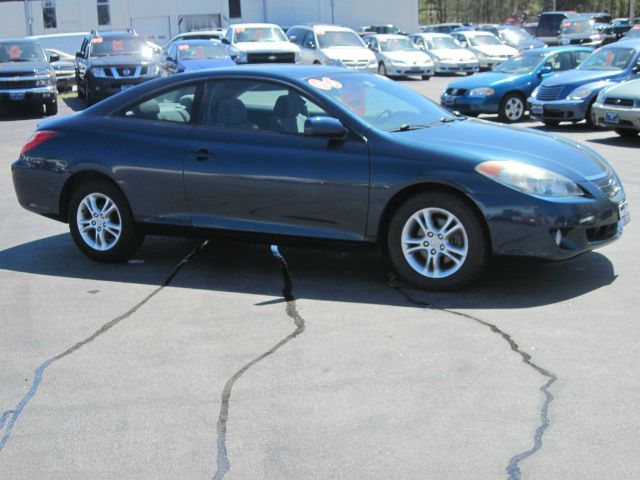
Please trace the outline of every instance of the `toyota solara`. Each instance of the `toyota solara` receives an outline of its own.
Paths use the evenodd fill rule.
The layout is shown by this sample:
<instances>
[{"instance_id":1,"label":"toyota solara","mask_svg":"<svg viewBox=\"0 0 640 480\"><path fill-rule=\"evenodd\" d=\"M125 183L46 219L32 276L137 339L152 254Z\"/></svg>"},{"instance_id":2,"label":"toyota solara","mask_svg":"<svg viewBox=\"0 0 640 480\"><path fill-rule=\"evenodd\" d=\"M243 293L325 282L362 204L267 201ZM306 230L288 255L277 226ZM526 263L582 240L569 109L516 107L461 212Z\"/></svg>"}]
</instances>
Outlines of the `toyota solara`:
<instances>
[{"instance_id":1,"label":"toyota solara","mask_svg":"<svg viewBox=\"0 0 640 480\"><path fill-rule=\"evenodd\" d=\"M378 245L404 279L423 288L446 290L458 289L477 279L493 255L527 256L553 260L568 259L618 239L629 216L624 190L617 175L603 157L581 144L547 134L519 129L455 115L422 96L386 78L336 67L268 65L205 70L154 80L121 93L75 115L42 122L12 165L14 187L23 208L69 224L72 238L83 253L97 261L122 261L135 253L147 233L212 235L226 232L266 241L353 242Z\"/></svg>"}]
</instances>

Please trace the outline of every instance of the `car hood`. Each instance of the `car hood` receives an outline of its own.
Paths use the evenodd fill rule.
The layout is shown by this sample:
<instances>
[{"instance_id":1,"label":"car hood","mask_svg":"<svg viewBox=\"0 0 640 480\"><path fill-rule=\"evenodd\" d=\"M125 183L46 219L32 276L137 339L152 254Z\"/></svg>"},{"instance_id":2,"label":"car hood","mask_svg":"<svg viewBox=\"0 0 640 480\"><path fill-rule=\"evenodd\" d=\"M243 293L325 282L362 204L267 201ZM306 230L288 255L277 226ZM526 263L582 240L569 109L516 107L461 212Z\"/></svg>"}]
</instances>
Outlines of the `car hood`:
<instances>
[{"instance_id":1,"label":"car hood","mask_svg":"<svg viewBox=\"0 0 640 480\"><path fill-rule=\"evenodd\" d=\"M321 50L327 57L334 60L351 60L351 61L364 59L375 60L375 56L371 50L363 47L332 47Z\"/></svg>"},{"instance_id":2,"label":"car hood","mask_svg":"<svg viewBox=\"0 0 640 480\"><path fill-rule=\"evenodd\" d=\"M191 60L181 60L177 66L181 68L187 70L195 70L211 68L216 68L237 65L232 59L228 58L222 58L220 59L213 59Z\"/></svg>"},{"instance_id":3,"label":"car hood","mask_svg":"<svg viewBox=\"0 0 640 480\"><path fill-rule=\"evenodd\" d=\"M614 78L620 76L624 72L619 70L613 71L587 70L569 70L547 78L542 83L542 85L550 87L564 85L568 85L576 87L586 83L589 83Z\"/></svg>"},{"instance_id":4,"label":"car hood","mask_svg":"<svg viewBox=\"0 0 640 480\"><path fill-rule=\"evenodd\" d=\"M624 82L609 89L606 93L607 96L620 97L631 99L640 99L640 79Z\"/></svg>"},{"instance_id":5,"label":"car hood","mask_svg":"<svg viewBox=\"0 0 640 480\"><path fill-rule=\"evenodd\" d=\"M489 87L498 86L502 84L508 84L513 85L521 80L525 80L529 78L531 74L527 73L523 74L515 74L496 72L487 72L478 74L451 82L448 86L458 89L470 89L480 87Z\"/></svg>"},{"instance_id":6,"label":"car hood","mask_svg":"<svg viewBox=\"0 0 640 480\"><path fill-rule=\"evenodd\" d=\"M510 56L514 55L518 53L518 51L512 47L505 45L485 45L481 46L475 46L471 47L472 49L480 52L487 56Z\"/></svg>"},{"instance_id":7,"label":"car hood","mask_svg":"<svg viewBox=\"0 0 640 480\"><path fill-rule=\"evenodd\" d=\"M545 43L539 40L533 39L523 39L518 41L515 45L510 45L515 48L523 50L527 49L536 48L541 48L545 46Z\"/></svg>"},{"instance_id":8,"label":"car hood","mask_svg":"<svg viewBox=\"0 0 640 480\"><path fill-rule=\"evenodd\" d=\"M0 64L0 71L3 73L22 72L26 72L28 71L33 72L47 70L50 68L49 63L43 62L4 62Z\"/></svg>"},{"instance_id":9,"label":"car hood","mask_svg":"<svg viewBox=\"0 0 640 480\"><path fill-rule=\"evenodd\" d=\"M476 60L476 56L470 51L466 49L458 48L460 49L451 48L453 49L436 49L429 51L438 57L442 60L463 61Z\"/></svg>"},{"instance_id":10,"label":"car hood","mask_svg":"<svg viewBox=\"0 0 640 480\"><path fill-rule=\"evenodd\" d=\"M431 58L425 53L421 51L418 50L414 51L406 51L386 52L382 52L381 55L391 60L399 60L410 63L431 63Z\"/></svg>"},{"instance_id":11,"label":"car hood","mask_svg":"<svg viewBox=\"0 0 640 480\"><path fill-rule=\"evenodd\" d=\"M240 42L233 44L233 47L239 51L255 53L259 52L272 53L281 53L298 52L300 47L290 42L286 42Z\"/></svg>"},{"instance_id":12,"label":"car hood","mask_svg":"<svg viewBox=\"0 0 640 480\"><path fill-rule=\"evenodd\" d=\"M429 149L437 148L449 154L455 153L471 162L473 168L476 164L489 160L512 160L524 162L559 173L575 181L583 181L587 178L601 174L609 169L607 162L598 154L586 146L557 135L526 129L497 124L481 120L469 119L439 124L433 127L396 133L403 143L411 143L422 148Z\"/></svg>"},{"instance_id":13,"label":"car hood","mask_svg":"<svg viewBox=\"0 0 640 480\"><path fill-rule=\"evenodd\" d=\"M152 59L148 58L144 58L140 56L134 55L120 55L116 56L93 57L91 60L92 63L91 66L102 67L114 66L129 65L142 65L149 64L153 63Z\"/></svg>"}]
</instances>

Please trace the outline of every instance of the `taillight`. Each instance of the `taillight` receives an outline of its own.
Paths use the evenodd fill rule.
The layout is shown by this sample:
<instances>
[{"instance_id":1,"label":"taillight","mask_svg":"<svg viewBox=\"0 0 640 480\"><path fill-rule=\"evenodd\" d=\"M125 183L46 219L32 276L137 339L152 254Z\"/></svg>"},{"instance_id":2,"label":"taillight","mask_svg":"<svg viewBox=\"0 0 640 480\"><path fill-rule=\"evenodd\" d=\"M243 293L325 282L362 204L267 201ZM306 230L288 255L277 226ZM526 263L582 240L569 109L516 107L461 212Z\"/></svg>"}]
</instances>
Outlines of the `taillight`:
<instances>
[{"instance_id":1,"label":"taillight","mask_svg":"<svg viewBox=\"0 0 640 480\"><path fill-rule=\"evenodd\" d=\"M57 136L58 132L52 131L43 130L34 132L23 147L20 153L21 156L27 153L36 147L53 138Z\"/></svg>"}]
</instances>

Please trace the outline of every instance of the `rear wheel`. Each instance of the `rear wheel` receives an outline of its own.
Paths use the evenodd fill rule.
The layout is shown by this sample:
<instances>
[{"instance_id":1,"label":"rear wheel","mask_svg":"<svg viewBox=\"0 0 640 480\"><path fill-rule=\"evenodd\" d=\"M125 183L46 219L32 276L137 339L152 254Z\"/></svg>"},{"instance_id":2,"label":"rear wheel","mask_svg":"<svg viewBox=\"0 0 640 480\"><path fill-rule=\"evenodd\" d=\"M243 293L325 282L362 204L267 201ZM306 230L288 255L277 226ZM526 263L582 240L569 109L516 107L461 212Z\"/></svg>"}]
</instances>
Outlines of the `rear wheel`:
<instances>
[{"instance_id":1,"label":"rear wheel","mask_svg":"<svg viewBox=\"0 0 640 480\"><path fill-rule=\"evenodd\" d=\"M68 214L69 227L73 240L81 251L91 259L101 262L116 262L126 260L139 248L143 240L144 236L135 225L132 212L126 199L119 189L107 181L97 180L82 185L74 191L69 205Z\"/></svg>"},{"instance_id":2,"label":"rear wheel","mask_svg":"<svg viewBox=\"0 0 640 480\"><path fill-rule=\"evenodd\" d=\"M640 132L636 130L628 129L615 129L615 132L619 135L623 137L636 137Z\"/></svg>"},{"instance_id":3,"label":"rear wheel","mask_svg":"<svg viewBox=\"0 0 640 480\"><path fill-rule=\"evenodd\" d=\"M426 81L430 80L432 76L430 75L422 75L421 78Z\"/></svg>"},{"instance_id":4,"label":"rear wheel","mask_svg":"<svg viewBox=\"0 0 640 480\"><path fill-rule=\"evenodd\" d=\"M499 120L505 123L513 123L521 121L524 117L526 108L524 99L518 93L509 93L503 97L499 107Z\"/></svg>"},{"instance_id":5,"label":"rear wheel","mask_svg":"<svg viewBox=\"0 0 640 480\"><path fill-rule=\"evenodd\" d=\"M456 195L444 192L431 192L414 196L399 207L391 219L388 232L388 247L391 260L398 273L409 282L421 288L444 291L457 290L475 281L483 272L488 262L490 254L489 243L485 235L482 220L463 200Z\"/></svg>"}]
</instances>

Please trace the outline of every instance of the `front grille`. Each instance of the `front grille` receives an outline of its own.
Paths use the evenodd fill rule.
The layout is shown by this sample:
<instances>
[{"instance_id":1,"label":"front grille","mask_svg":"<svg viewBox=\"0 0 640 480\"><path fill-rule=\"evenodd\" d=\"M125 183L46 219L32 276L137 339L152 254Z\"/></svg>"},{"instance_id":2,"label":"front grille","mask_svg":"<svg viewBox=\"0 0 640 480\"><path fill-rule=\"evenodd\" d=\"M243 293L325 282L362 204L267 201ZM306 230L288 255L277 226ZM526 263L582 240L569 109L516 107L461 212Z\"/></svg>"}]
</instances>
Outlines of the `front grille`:
<instances>
[{"instance_id":1,"label":"front grille","mask_svg":"<svg viewBox=\"0 0 640 480\"><path fill-rule=\"evenodd\" d=\"M0 80L0 89L8 90L27 89L36 88L36 81L34 80L16 81L6 82Z\"/></svg>"},{"instance_id":2,"label":"front grille","mask_svg":"<svg viewBox=\"0 0 640 480\"><path fill-rule=\"evenodd\" d=\"M541 85L539 88L536 98L543 101L551 101L559 99L563 88L563 86L557 86L549 87Z\"/></svg>"},{"instance_id":3,"label":"front grille","mask_svg":"<svg viewBox=\"0 0 640 480\"><path fill-rule=\"evenodd\" d=\"M447 94L453 96L463 96L467 91L467 89L462 89L448 88L446 91Z\"/></svg>"},{"instance_id":4,"label":"front grille","mask_svg":"<svg viewBox=\"0 0 640 480\"><path fill-rule=\"evenodd\" d=\"M621 188L620 184L615 177L609 173L608 175L602 178L595 180L594 182L599 189L606 195L610 198L614 197L620 192Z\"/></svg>"},{"instance_id":5,"label":"front grille","mask_svg":"<svg viewBox=\"0 0 640 480\"><path fill-rule=\"evenodd\" d=\"M367 59L362 59L358 60L342 60L342 61L346 67L354 69L361 69L366 68L369 64L369 60Z\"/></svg>"},{"instance_id":6,"label":"front grille","mask_svg":"<svg viewBox=\"0 0 640 480\"><path fill-rule=\"evenodd\" d=\"M33 76L36 72L36 70L31 70L27 71L23 71L5 72L0 72L0 78L3 77L14 77Z\"/></svg>"},{"instance_id":7,"label":"front grille","mask_svg":"<svg viewBox=\"0 0 640 480\"><path fill-rule=\"evenodd\" d=\"M271 53L267 52L265 53L248 53L247 58L247 63L295 63L295 53Z\"/></svg>"},{"instance_id":8,"label":"front grille","mask_svg":"<svg viewBox=\"0 0 640 480\"><path fill-rule=\"evenodd\" d=\"M571 39L570 43L573 44L580 44L587 43L591 42L591 39L587 38L583 38L581 39Z\"/></svg>"},{"instance_id":9,"label":"front grille","mask_svg":"<svg viewBox=\"0 0 640 480\"><path fill-rule=\"evenodd\" d=\"M146 75L148 71L148 67L144 65L132 65L130 66L126 66L106 67L103 69L106 77L111 78L117 78L124 79L137 78Z\"/></svg>"},{"instance_id":10,"label":"front grille","mask_svg":"<svg viewBox=\"0 0 640 480\"><path fill-rule=\"evenodd\" d=\"M630 99L627 99L610 97L606 98L604 103L608 105L622 106L627 107L633 107L634 103L634 101Z\"/></svg>"}]
</instances>

